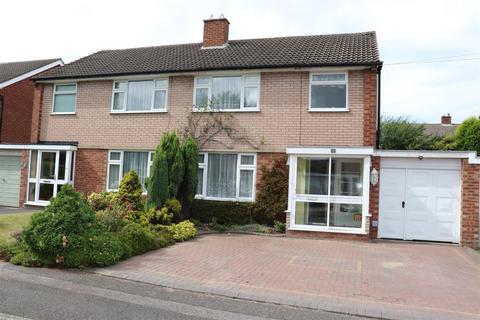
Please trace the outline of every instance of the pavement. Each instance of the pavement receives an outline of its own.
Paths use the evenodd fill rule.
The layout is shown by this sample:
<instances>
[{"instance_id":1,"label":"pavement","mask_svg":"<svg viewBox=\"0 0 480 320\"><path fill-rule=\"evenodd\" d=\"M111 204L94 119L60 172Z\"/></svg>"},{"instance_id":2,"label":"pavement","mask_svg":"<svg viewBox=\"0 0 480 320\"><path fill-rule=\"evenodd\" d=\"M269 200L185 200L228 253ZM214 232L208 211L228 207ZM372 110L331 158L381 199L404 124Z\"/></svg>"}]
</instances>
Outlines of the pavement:
<instances>
[{"instance_id":1,"label":"pavement","mask_svg":"<svg viewBox=\"0 0 480 320\"><path fill-rule=\"evenodd\" d=\"M0 206L0 214L7 214L26 213L33 213L41 210L42 209L34 208L24 208L8 207Z\"/></svg>"},{"instance_id":2,"label":"pavement","mask_svg":"<svg viewBox=\"0 0 480 320\"><path fill-rule=\"evenodd\" d=\"M138 319L146 320L153 319L198 320L202 319L257 320L265 319L294 320L356 320L365 319L351 316L315 310L248 301L166 288L147 284L112 278L81 271L64 271L56 269L36 269L19 267L0 262L0 320L16 320L37 319L42 320L79 319L123 319L127 320Z\"/></svg>"},{"instance_id":3,"label":"pavement","mask_svg":"<svg viewBox=\"0 0 480 320\"><path fill-rule=\"evenodd\" d=\"M111 267L92 270L98 274L168 287L244 299L361 316L391 319L480 319L480 255L472 250L453 245L423 244L400 242L363 242L267 237L248 235L213 234L202 236L197 239L135 257Z\"/></svg>"}]
</instances>

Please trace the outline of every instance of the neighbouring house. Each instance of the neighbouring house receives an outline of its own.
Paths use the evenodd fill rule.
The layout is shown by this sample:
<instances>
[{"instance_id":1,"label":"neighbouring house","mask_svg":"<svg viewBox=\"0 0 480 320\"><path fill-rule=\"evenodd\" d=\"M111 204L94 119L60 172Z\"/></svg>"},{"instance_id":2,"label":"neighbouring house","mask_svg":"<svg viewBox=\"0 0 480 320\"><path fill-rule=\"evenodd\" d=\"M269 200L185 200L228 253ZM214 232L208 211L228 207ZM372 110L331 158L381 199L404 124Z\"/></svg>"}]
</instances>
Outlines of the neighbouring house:
<instances>
[{"instance_id":1,"label":"neighbouring house","mask_svg":"<svg viewBox=\"0 0 480 320\"><path fill-rule=\"evenodd\" d=\"M454 124L453 125L451 116L449 112L447 115L443 115L442 114L440 123L425 123L424 125L426 134L434 136L444 136L448 134L454 134L456 129L459 125L460 124Z\"/></svg>"},{"instance_id":2,"label":"neighbouring house","mask_svg":"<svg viewBox=\"0 0 480 320\"><path fill-rule=\"evenodd\" d=\"M229 20L222 18L204 20L203 42L197 43L101 51L37 76L35 90L42 98L36 107L41 112L38 144L29 153L29 165L22 170L26 187L24 197L28 205L44 205L66 183L73 183L76 189L84 193L106 190L117 190L122 175L134 168L143 182L149 174L153 152L163 133L188 127L190 119L209 110L232 115L240 132L245 132L243 139L233 139L223 132L201 145L197 199L226 201L254 201L261 179L260 165L270 165L277 157L289 163L289 203L287 213L287 236L328 237L365 240L378 237L411 240L445 241L478 247L480 161L473 152L384 151L376 149L379 131L381 62L375 32L234 40L229 39Z\"/></svg>"},{"instance_id":3,"label":"neighbouring house","mask_svg":"<svg viewBox=\"0 0 480 320\"><path fill-rule=\"evenodd\" d=\"M34 100L40 98L34 89L35 85L31 77L52 68L59 66L63 64L61 59L53 59L0 63L0 206L18 206L23 203L20 198L21 189L20 186L20 172L22 166L27 165L28 153L22 161L22 151L26 150L24 145L38 141L38 134L39 112L33 108ZM32 129L37 127L37 131Z\"/></svg>"}]
</instances>

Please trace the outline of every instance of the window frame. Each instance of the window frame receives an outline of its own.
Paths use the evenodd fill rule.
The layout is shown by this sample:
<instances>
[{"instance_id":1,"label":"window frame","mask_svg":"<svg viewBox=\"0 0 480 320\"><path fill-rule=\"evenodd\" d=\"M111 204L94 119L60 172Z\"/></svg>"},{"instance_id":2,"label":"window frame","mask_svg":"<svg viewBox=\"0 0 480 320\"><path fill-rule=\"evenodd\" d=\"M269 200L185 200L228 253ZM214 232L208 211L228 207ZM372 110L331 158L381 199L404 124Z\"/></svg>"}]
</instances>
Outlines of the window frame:
<instances>
[{"instance_id":1,"label":"window frame","mask_svg":"<svg viewBox=\"0 0 480 320\"><path fill-rule=\"evenodd\" d=\"M142 113L168 113L168 103L169 85L170 83L168 75L167 77L160 77L145 79L123 79L113 80L112 85L111 108L111 113L114 114ZM149 81L153 82L153 87L151 101L150 110L127 110L129 83L133 81ZM154 107L155 99L155 93L158 91L165 91L165 105L162 109L157 109ZM114 98L116 93L124 93L124 97L123 108L120 110L114 110ZM166 87L156 87L155 82L161 80L167 80ZM118 89L114 88L116 83L126 83L127 86L125 90Z\"/></svg>"},{"instance_id":2,"label":"window frame","mask_svg":"<svg viewBox=\"0 0 480 320\"><path fill-rule=\"evenodd\" d=\"M309 79L309 112L349 112L349 84L348 71L343 71L337 72L331 71L333 72L310 72ZM312 85L323 85L329 85L342 84L346 85L346 100L345 104L346 104L345 108L330 108L326 107L318 108L312 108ZM314 81L313 78L314 76L323 75L330 75L333 74L345 74L345 80L339 81Z\"/></svg>"},{"instance_id":3,"label":"window frame","mask_svg":"<svg viewBox=\"0 0 480 320\"><path fill-rule=\"evenodd\" d=\"M54 83L53 87L52 102L52 109L51 114L54 115L72 115L76 114L77 100L78 85L75 81L71 83ZM55 97L58 95L72 95L70 94L75 94L75 98L74 111L64 112L56 112L55 109ZM74 85L76 90L72 91L63 91L57 92L57 86L64 86L67 85Z\"/></svg>"},{"instance_id":4,"label":"window frame","mask_svg":"<svg viewBox=\"0 0 480 320\"><path fill-rule=\"evenodd\" d=\"M250 74L236 74L214 75L198 75L194 77L193 100L193 112L209 112L213 111L222 112L259 112L260 110L261 77L261 73L254 73ZM208 102L212 101L213 85L213 78L223 78L226 77L241 77L240 84L240 109L226 109L220 108L217 110L213 109L209 106L205 107L196 107L196 93L197 89L208 89ZM257 104L257 108L245 108L245 88L254 88L254 87L258 89ZM245 78L253 76L258 77L258 82L255 84L247 83ZM197 78L208 78L208 84L197 84Z\"/></svg>"},{"instance_id":5,"label":"window frame","mask_svg":"<svg viewBox=\"0 0 480 320\"><path fill-rule=\"evenodd\" d=\"M202 194L196 194L194 198L198 199L208 200L225 201L248 202L254 202L256 197L256 184L257 162L257 155L254 153L246 153L212 152L200 152L199 155L203 155L204 159L203 163L198 164L199 169L203 169L203 175ZM236 175L236 185L235 198L215 197L211 197L207 195L208 164L209 154L237 154ZM252 188L252 197L240 197L240 175L241 171L253 171ZM253 164L249 165L241 164L241 156L253 156Z\"/></svg>"},{"instance_id":6,"label":"window frame","mask_svg":"<svg viewBox=\"0 0 480 320\"><path fill-rule=\"evenodd\" d=\"M293 230L308 231L336 232L341 233L362 234L366 234L368 217L371 217L369 210L370 186L370 172L371 160L370 156L338 154L339 155L326 154L312 155L297 154L289 156L289 161L290 168L289 177L289 199L290 225L289 229ZM347 159L363 159L363 174L362 181L363 185L362 196L347 196L331 195L331 190L332 160L336 158ZM299 158L314 159L329 159L328 195L323 195L297 194L296 190L297 186L297 166ZM330 205L333 204L358 204L362 205L362 222L360 228L348 227L338 227L329 225L330 217ZM296 205L297 201L307 203L311 202L316 203L323 203L327 204L327 217L326 226L299 224L295 224L296 212Z\"/></svg>"},{"instance_id":7,"label":"window frame","mask_svg":"<svg viewBox=\"0 0 480 320\"><path fill-rule=\"evenodd\" d=\"M107 167L106 190L110 192L116 192L120 189L114 189L109 187L110 175L110 165L119 165L119 185L125 174L123 171L124 152L148 152L147 173L147 177L150 177L152 164L153 164L153 157L156 151L146 150L115 150L113 149L108 151ZM111 153L120 153L120 160L111 160ZM142 193L146 195L146 191Z\"/></svg>"}]
</instances>

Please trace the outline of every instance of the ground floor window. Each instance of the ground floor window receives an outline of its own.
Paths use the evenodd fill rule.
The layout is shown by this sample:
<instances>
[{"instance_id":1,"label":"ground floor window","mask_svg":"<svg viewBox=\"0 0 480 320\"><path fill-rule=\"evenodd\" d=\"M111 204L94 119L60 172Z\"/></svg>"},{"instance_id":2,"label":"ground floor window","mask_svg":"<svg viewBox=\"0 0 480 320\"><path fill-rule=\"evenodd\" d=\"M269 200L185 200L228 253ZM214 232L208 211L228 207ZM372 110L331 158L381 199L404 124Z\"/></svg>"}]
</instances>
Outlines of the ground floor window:
<instances>
[{"instance_id":1,"label":"ground floor window","mask_svg":"<svg viewBox=\"0 0 480 320\"><path fill-rule=\"evenodd\" d=\"M293 227L309 229L346 231L365 230L365 219L368 209L368 175L370 163L369 157L360 158L336 156L290 156L290 179L294 181L294 187L290 192L290 209L292 213L292 223Z\"/></svg>"},{"instance_id":2,"label":"ground floor window","mask_svg":"<svg viewBox=\"0 0 480 320\"><path fill-rule=\"evenodd\" d=\"M216 153L201 153L199 157L198 183L197 186L197 198L213 199L220 200L236 200L253 201L255 197L256 154Z\"/></svg>"},{"instance_id":3,"label":"ground floor window","mask_svg":"<svg viewBox=\"0 0 480 320\"><path fill-rule=\"evenodd\" d=\"M154 153L153 151L121 151L113 150L109 152L108 161L107 190L112 191L118 191L120 182L124 175L134 169L139 176L142 186L145 191L145 179L150 176L150 174Z\"/></svg>"},{"instance_id":4,"label":"ground floor window","mask_svg":"<svg viewBox=\"0 0 480 320\"><path fill-rule=\"evenodd\" d=\"M27 203L44 204L48 204L49 200L57 194L65 184L73 182L75 155L75 151L65 150L31 150L29 157L29 172L27 196Z\"/></svg>"}]
</instances>

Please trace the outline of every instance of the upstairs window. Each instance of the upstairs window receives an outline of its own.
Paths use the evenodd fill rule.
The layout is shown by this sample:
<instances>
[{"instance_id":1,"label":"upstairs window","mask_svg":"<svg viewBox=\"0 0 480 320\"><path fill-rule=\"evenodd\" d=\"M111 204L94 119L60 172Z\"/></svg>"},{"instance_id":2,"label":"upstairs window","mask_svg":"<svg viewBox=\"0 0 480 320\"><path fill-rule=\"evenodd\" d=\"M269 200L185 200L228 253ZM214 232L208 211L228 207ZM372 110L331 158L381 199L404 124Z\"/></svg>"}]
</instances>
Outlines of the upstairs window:
<instances>
[{"instance_id":1,"label":"upstairs window","mask_svg":"<svg viewBox=\"0 0 480 320\"><path fill-rule=\"evenodd\" d=\"M168 90L168 79L145 80L125 81L115 81L113 85L112 112L159 112L166 111Z\"/></svg>"},{"instance_id":2,"label":"upstairs window","mask_svg":"<svg viewBox=\"0 0 480 320\"><path fill-rule=\"evenodd\" d=\"M195 111L209 110L230 111L257 111L259 108L259 97L260 75L245 75L241 76L195 77L194 106Z\"/></svg>"},{"instance_id":3,"label":"upstairs window","mask_svg":"<svg viewBox=\"0 0 480 320\"><path fill-rule=\"evenodd\" d=\"M53 108L53 113L60 114L72 114L76 112L76 104L77 84L54 84Z\"/></svg>"},{"instance_id":4,"label":"upstairs window","mask_svg":"<svg viewBox=\"0 0 480 320\"><path fill-rule=\"evenodd\" d=\"M310 85L310 111L346 111L348 108L348 74L346 73L327 73L317 74L315 73L311 74Z\"/></svg>"}]
</instances>

